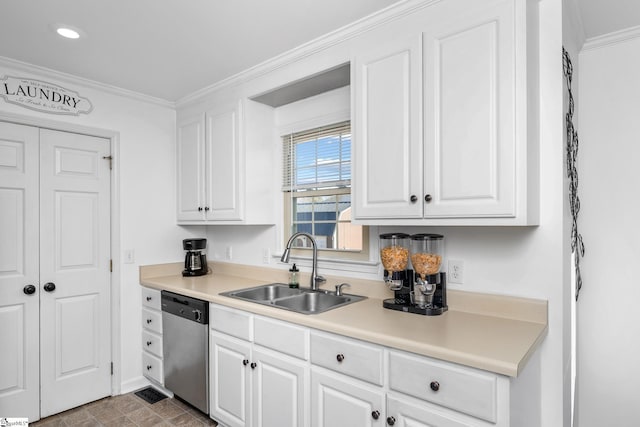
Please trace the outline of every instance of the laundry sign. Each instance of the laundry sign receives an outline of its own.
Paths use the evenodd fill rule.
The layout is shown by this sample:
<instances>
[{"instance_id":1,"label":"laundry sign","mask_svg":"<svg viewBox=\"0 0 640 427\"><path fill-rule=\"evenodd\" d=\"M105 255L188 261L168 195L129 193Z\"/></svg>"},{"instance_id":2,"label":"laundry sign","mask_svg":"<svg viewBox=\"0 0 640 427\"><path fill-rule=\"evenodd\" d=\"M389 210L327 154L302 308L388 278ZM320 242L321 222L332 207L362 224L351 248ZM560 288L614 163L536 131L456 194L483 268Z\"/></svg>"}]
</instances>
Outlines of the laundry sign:
<instances>
[{"instance_id":1,"label":"laundry sign","mask_svg":"<svg viewBox=\"0 0 640 427\"><path fill-rule=\"evenodd\" d=\"M88 114L93 110L93 106L90 100L79 95L78 92L66 89L56 84L28 78L6 76L0 80L0 95L6 102L45 113L71 115Z\"/></svg>"}]
</instances>

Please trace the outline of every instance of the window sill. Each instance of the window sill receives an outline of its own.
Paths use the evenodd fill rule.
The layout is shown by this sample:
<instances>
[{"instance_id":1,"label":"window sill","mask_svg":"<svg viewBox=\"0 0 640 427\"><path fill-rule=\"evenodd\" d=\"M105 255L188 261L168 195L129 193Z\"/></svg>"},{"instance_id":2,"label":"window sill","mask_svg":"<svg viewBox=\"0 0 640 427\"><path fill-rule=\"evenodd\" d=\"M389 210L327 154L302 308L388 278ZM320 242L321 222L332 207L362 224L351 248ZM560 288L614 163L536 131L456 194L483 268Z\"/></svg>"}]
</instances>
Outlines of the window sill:
<instances>
[{"instance_id":1,"label":"window sill","mask_svg":"<svg viewBox=\"0 0 640 427\"><path fill-rule=\"evenodd\" d=\"M322 276L322 272L335 272L335 274L348 273L353 273L377 275L380 263L379 261L364 261L344 259L336 259L318 258L318 269ZM295 262L297 266L312 268L312 257L308 257L291 255L289 261L289 265ZM274 255L273 258L275 258L279 261L281 257L281 253L280 255Z\"/></svg>"}]
</instances>

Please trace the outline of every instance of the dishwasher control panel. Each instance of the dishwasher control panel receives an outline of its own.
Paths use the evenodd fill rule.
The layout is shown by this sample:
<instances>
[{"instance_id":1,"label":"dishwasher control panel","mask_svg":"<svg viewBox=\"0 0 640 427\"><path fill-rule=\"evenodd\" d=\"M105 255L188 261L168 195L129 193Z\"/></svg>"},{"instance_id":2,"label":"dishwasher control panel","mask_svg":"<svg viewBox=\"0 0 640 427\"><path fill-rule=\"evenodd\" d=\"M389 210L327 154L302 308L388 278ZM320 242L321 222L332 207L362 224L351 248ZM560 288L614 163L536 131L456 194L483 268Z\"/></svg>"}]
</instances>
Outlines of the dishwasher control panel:
<instances>
[{"instance_id":1,"label":"dishwasher control panel","mask_svg":"<svg viewBox=\"0 0 640 427\"><path fill-rule=\"evenodd\" d=\"M192 321L203 324L208 324L208 302L168 291L161 291L161 308L163 312L167 312Z\"/></svg>"}]
</instances>

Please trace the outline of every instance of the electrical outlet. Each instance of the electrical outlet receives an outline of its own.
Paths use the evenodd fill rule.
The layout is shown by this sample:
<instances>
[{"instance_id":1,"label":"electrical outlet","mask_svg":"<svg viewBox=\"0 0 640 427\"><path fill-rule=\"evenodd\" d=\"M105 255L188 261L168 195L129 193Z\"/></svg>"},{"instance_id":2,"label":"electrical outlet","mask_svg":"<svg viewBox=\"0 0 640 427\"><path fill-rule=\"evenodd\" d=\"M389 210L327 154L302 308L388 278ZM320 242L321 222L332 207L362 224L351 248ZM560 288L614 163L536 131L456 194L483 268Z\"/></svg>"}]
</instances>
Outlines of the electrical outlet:
<instances>
[{"instance_id":1,"label":"electrical outlet","mask_svg":"<svg viewBox=\"0 0 640 427\"><path fill-rule=\"evenodd\" d=\"M266 264L270 264L270 257L271 257L269 248L263 248L263 263Z\"/></svg>"},{"instance_id":2,"label":"electrical outlet","mask_svg":"<svg viewBox=\"0 0 640 427\"><path fill-rule=\"evenodd\" d=\"M227 246L226 249L226 259L228 260L232 260L232 248L231 246Z\"/></svg>"},{"instance_id":3,"label":"electrical outlet","mask_svg":"<svg viewBox=\"0 0 640 427\"><path fill-rule=\"evenodd\" d=\"M464 262L460 260L448 260L448 269L447 280L449 283L464 284Z\"/></svg>"}]
</instances>

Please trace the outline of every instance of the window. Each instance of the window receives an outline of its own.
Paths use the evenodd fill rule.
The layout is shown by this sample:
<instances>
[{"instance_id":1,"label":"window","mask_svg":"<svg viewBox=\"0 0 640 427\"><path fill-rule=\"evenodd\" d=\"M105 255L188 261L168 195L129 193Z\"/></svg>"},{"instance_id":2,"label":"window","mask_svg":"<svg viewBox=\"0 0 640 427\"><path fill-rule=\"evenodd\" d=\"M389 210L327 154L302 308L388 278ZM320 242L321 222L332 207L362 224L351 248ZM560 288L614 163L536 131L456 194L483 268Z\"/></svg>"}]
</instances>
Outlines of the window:
<instances>
[{"instance_id":1,"label":"window","mask_svg":"<svg viewBox=\"0 0 640 427\"><path fill-rule=\"evenodd\" d=\"M366 230L361 226L351 224L351 134L349 121L283 136L283 190L285 194L285 229L291 233L304 232L314 235L319 249L343 254L352 253L358 258L357 254L368 255L368 243ZM294 245L300 248L307 248L311 246L307 239L301 238Z\"/></svg>"}]
</instances>

